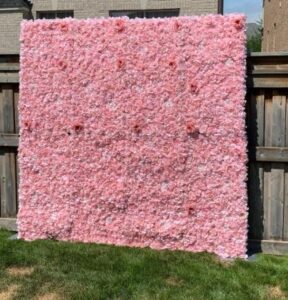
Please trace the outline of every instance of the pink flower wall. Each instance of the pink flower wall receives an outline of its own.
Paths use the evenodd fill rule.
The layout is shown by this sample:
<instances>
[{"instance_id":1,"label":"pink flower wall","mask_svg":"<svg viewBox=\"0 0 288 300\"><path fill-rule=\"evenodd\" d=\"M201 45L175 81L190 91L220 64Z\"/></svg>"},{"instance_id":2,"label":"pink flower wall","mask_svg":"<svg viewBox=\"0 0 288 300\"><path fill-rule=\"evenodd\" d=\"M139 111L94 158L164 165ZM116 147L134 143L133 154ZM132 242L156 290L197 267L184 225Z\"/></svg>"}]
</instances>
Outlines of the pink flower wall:
<instances>
[{"instance_id":1,"label":"pink flower wall","mask_svg":"<svg viewBox=\"0 0 288 300\"><path fill-rule=\"evenodd\" d=\"M20 117L21 133L19 154L20 166L20 210L18 216L19 236L26 240L53 238L60 240L91 242L161 249L178 249L197 252L202 251L214 252L222 257L244 257L246 250L247 220L246 187L246 143L244 115L245 75L245 18L241 15L214 16L143 20L109 19L76 20L70 19L50 21L40 20L23 22L21 32L21 84Z\"/></svg>"}]
</instances>

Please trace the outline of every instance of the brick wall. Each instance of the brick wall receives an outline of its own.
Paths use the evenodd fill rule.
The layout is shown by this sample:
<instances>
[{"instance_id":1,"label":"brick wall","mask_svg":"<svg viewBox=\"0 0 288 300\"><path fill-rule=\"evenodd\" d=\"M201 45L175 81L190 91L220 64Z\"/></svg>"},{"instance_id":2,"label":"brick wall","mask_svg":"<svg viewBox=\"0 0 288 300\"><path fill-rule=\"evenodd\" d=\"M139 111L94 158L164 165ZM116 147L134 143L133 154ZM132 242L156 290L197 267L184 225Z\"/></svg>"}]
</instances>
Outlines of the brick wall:
<instances>
[{"instance_id":1,"label":"brick wall","mask_svg":"<svg viewBox=\"0 0 288 300\"><path fill-rule=\"evenodd\" d=\"M23 12L18 11L16 12L5 12L0 13L0 29L1 27L0 34L0 54L15 54L19 53L19 41L20 27L20 23L23 18Z\"/></svg>"},{"instance_id":2,"label":"brick wall","mask_svg":"<svg viewBox=\"0 0 288 300\"><path fill-rule=\"evenodd\" d=\"M65 0L33 0L33 15L36 16L36 11L55 10L74 10L74 17L79 18L85 18L98 16L102 16L104 17L109 15L109 10L127 10L150 9L157 9L180 8L180 15L195 15L211 13L218 13L218 0L108 0L101 0L97 1L93 0L73 0L69 1Z\"/></svg>"},{"instance_id":3,"label":"brick wall","mask_svg":"<svg viewBox=\"0 0 288 300\"><path fill-rule=\"evenodd\" d=\"M281 0L264 0L264 25L262 47L262 51L266 52L281 51L288 51L288 2Z\"/></svg>"}]
</instances>

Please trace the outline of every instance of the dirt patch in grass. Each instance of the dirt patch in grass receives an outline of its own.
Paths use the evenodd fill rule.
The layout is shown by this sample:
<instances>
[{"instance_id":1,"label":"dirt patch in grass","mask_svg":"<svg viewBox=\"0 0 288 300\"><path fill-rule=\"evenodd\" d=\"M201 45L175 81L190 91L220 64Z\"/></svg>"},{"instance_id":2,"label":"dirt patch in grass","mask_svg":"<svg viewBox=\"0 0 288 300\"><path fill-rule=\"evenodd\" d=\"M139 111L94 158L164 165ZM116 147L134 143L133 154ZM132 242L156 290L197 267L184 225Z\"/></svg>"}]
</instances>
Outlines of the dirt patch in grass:
<instances>
[{"instance_id":1,"label":"dirt patch in grass","mask_svg":"<svg viewBox=\"0 0 288 300\"><path fill-rule=\"evenodd\" d=\"M0 293L0 300L12 300L16 293L18 288L19 288L19 286L14 284L15 285L10 285L7 289L1 292Z\"/></svg>"},{"instance_id":2,"label":"dirt patch in grass","mask_svg":"<svg viewBox=\"0 0 288 300\"><path fill-rule=\"evenodd\" d=\"M32 274L34 270L34 268L32 267L12 267L7 269L7 273L11 276L27 276Z\"/></svg>"},{"instance_id":3,"label":"dirt patch in grass","mask_svg":"<svg viewBox=\"0 0 288 300\"><path fill-rule=\"evenodd\" d=\"M55 293L48 293L46 294L40 295L35 298L34 300L59 300L64 299L57 294ZM1 300L1 297L0 299Z\"/></svg>"},{"instance_id":4,"label":"dirt patch in grass","mask_svg":"<svg viewBox=\"0 0 288 300\"><path fill-rule=\"evenodd\" d=\"M235 259L226 259L220 258L220 257L216 255L212 255L213 261L217 263L217 264L228 268L228 267L232 267L235 263Z\"/></svg>"},{"instance_id":5,"label":"dirt patch in grass","mask_svg":"<svg viewBox=\"0 0 288 300\"><path fill-rule=\"evenodd\" d=\"M272 286L274 287L270 287L269 286L268 291L267 293L268 299L273 299L282 300L286 299L286 295L285 294L281 288L280 286Z\"/></svg>"},{"instance_id":6,"label":"dirt patch in grass","mask_svg":"<svg viewBox=\"0 0 288 300\"><path fill-rule=\"evenodd\" d=\"M169 277L165 280L168 285L173 286L181 286L183 282L183 281L175 277Z\"/></svg>"}]
</instances>

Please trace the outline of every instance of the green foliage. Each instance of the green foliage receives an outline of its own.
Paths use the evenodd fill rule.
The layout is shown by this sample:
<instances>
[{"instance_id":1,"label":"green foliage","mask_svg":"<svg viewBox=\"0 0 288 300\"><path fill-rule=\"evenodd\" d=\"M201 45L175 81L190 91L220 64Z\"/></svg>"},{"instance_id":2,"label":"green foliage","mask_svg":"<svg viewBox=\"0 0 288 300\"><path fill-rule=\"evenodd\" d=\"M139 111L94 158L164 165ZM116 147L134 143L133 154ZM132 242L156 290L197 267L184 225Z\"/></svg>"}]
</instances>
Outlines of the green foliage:
<instances>
[{"instance_id":1,"label":"green foliage","mask_svg":"<svg viewBox=\"0 0 288 300\"><path fill-rule=\"evenodd\" d=\"M251 52L261 52L261 42L262 40L261 35L257 34L258 35L254 35L248 38L247 45L248 50Z\"/></svg>"},{"instance_id":2,"label":"green foliage","mask_svg":"<svg viewBox=\"0 0 288 300\"><path fill-rule=\"evenodd\" d=\"M262 21L258 21L257 24L259 27L255 33L252 36L248 37L247 42L247 49L251 52L261 52L262 34L262 30L263 26L262 25Z\"/></svg>"},{"instance_id":3,"label":"green foliage","mask_svg":"<svg viewBox=\"0 0 288 300\"><path fill-rule=\"evenodd\" d=\"M59 242L50 240L44 241L26 242L18 240L7 240L11 233L4 231L0 231L0 296L10 285L19 285L13 299L18 300L38 299L39 296L53 293L58 295L59 299L83 299L87 300L108 299L157 299L222 300L239 299L244 300L287 299L288 291L288 257L278 257L259 255L257 260L253 262L237 260L233 262L224 262L212 255L187 253L179 251L160 251L103 245ZM30 274L15 276L6 270L10 268L32 267L34 271Z\"/></svg>"}]
</instances>

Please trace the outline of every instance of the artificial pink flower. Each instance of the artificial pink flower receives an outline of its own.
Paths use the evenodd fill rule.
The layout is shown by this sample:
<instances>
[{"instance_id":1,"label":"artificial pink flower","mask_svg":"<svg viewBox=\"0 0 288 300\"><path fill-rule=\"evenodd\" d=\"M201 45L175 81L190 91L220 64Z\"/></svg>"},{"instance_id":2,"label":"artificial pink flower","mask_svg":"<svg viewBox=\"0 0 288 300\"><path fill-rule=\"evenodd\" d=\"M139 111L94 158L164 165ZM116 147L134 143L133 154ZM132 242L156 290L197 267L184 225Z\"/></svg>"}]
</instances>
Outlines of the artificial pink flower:
<instances>
[{"instance_id":1,"label":"artificial pink flower","mask_svg":"<svg viewBox=\"0 0 288 300\"><path fill-rule=\"evenodd\" d=\"M117 19L115 23L116 23L116 31L119 32L123 32L125 28L125 21L122 19Z\"/></svg>"}]
</instances>

